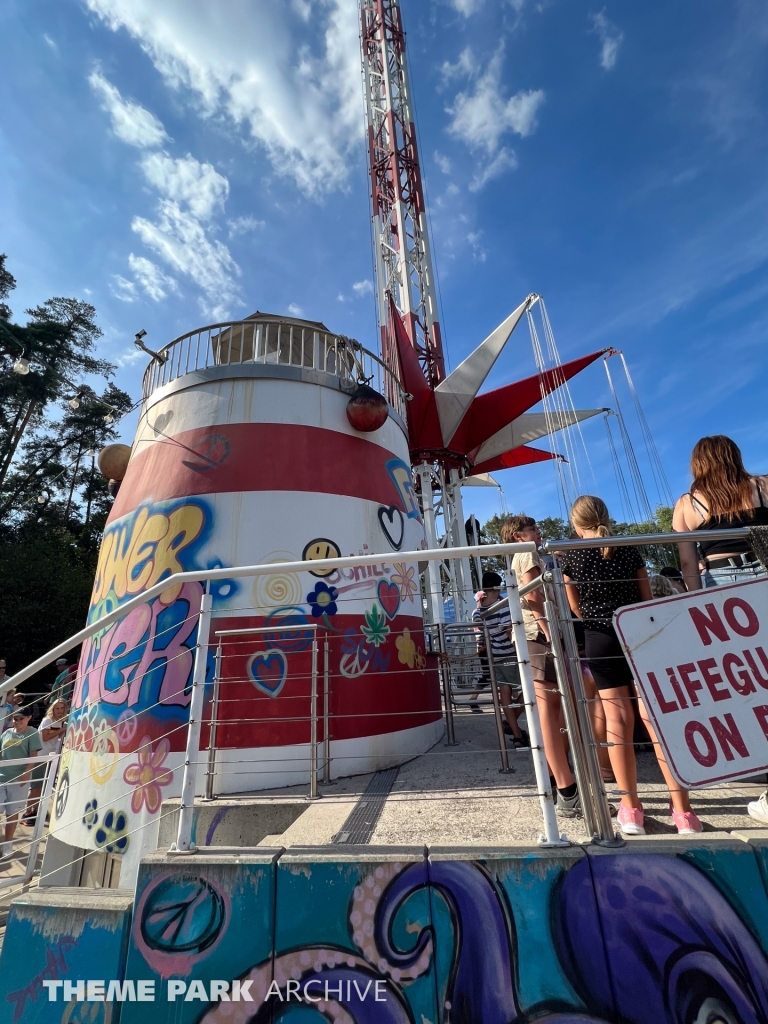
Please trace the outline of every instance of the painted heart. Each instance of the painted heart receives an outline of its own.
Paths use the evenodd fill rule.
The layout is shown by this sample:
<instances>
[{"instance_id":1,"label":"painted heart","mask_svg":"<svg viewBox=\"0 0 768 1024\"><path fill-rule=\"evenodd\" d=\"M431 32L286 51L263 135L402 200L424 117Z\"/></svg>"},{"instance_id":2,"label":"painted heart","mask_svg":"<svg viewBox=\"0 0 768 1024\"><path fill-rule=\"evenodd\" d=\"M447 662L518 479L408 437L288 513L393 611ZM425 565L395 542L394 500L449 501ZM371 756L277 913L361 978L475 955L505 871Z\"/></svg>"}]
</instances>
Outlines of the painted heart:
<instances>
[{"instance_id":1,"label":"painted heart","mask_svg":"<svg viewBox=\"0 0 768 1024\"><path fill-rule=\"evenodd\" d=\"M253 654L247 663L247 671L255 686L269 696L276 697L282 689L286 681L287 675L287 660L285 655L281 650L271 649Z\"/></svg>"},{"instance_id":2,"label":"painted heart","mask_svg":"<svg viewBox=\"0 0 768 1024\"><path fill-rule=\"evenodd\" d=\"M396 506L380 506L378 510L378 517L381 528L390 544L395 550L399 550L402 546L404 535L404 518L400 509Z\"/></svg>"},{"instance_id":3,"label":"painted heart","mask_svg":"<svg viewBox=\"0 0 768 1024\"><path fill-rule=\"evenodd\" d=\"M401 602L400 591L398 586L386 580L380 580L377 589L377 595L380 603L388 619L392 620L396 615Z\"/></svg>"}]
</instances>

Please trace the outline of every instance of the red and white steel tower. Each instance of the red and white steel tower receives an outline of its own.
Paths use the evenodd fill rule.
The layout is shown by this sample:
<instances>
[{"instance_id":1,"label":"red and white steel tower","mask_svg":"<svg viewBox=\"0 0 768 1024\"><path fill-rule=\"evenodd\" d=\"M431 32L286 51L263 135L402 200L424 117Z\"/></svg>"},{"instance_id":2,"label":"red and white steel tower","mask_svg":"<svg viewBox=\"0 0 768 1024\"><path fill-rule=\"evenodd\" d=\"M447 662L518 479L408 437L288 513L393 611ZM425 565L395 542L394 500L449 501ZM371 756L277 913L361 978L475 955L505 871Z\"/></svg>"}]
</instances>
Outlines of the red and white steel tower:
<instances>
[{"instance_id":1,"label":"red and white steel tower","mask_svg":"<svg viewBox=\"0 0 768 1024\"><path fill-rule=\"evenodd\" d=\"M438 313L436 289L405 50L405 39L399 0L360 0L362 59L367 119L378 308L382 355L408 394L407 423L412 464L419 481L427 538L431 547L437 546L436 515L444 516L446 546L461 546L465 543L460 481L467 476L552 459L553 453L529 447L528 443L596 414L599 410L530 413L526 412L603 353L597 352L479 396L479 390L518 322L541 298L532 293L459 366L446 376ZM457 619L466 619L470 611L471 576L468 562L449 566L448 590L452 593ZM428 598L433 622L443 619L443 587L438 562L429 562Z\"/></svg>"},{"instance_id":2,"label":"red and white steel tower","mask_svg":"<svg viewBox=\"0 0 768 1024\"><path fill-rule=\"evenodd\" d=\"M389 317L387 294L391 295L428 382L434 388L446 377L438 316L435 277L431 258L427 220L405 50L405 39L398 0L361 0L361 35L373 211L379 320L381 327L383 356L397 373L397 354L391 350L387 329Z\"/></svg>"}]
</instances>

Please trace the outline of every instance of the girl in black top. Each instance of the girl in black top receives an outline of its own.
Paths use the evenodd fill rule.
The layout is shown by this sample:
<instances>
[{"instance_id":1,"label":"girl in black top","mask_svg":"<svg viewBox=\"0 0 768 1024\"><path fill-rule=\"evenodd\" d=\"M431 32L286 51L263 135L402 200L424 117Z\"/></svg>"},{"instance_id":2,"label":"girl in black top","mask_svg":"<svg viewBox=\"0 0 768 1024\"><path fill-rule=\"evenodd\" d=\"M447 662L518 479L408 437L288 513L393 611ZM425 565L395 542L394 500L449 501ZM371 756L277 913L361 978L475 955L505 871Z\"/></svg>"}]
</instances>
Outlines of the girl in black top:
<instances>
[{"instance_id":1,"label":"girl in black top","mask_svg":"<svg viewBox=\"0 0 768 1024\"><path fill-rule=\"evenodd\" d=\"M570 606L574 616L583 621L585 633L585 655L599 692L606 718L610 760L619 787L623 792L617 820L625 835L645 834L643 809L637 794L637 773L633 742L634 715L631 701L634 695L632 674L612 624L613 613L621 606L653 599L644 562L636 549L629 547L594 547L566 553L560 558ZM687 791L680 789L668 769L642 703L638 701L641 713L653 741L658 760L671 794L673 820L681 834L701 831L701 824L690 806ZM608 508L599 497L581 496L573 505L570 518L576 534L581 538L610 537Z\"/></svg>"},{"instance_id":2,"label":"girl in black top","mask_svg":"<svg viewBox=\"0 0 768 1024\"><path fill-rule=\"evenodd\" d=\"M723 435L701 438L694 447L691 458L692 482L689 492L681 496L674 509L673 528L677 532L723 529L736 526L768 525L768 476L752 476L746 471L739 448L731 439ZM700 542L698 546L691 542L679 543L682 571L689 591L719 585L737 583L764 573L747 539ZM705 566L703 581L698 566L699 554Z\"/></svg>"},{"instance_id":3,"label":"girl in black top","mask_svg":"<svg viewBox=\"0 0 768 1024\"><path fill-rule=\"evenodd\" d=\"M677 501L673 516L673 529L677 532L722 529L735 526L768 526L768 476L752 476L745 469L740 448L724 434L701 438L694 447L691 458L692 483L689 491ZM701 542L698 546L691 541L678 544L682 569L689 592L706 587L734 584L765 575L764 570L751 548L748 540L725 540ZM762 825L768 825L768 790L758 799L747 804L747 812ZM700 554L704 564L704 574L700 576L698 560Z\"/></svg>"}]
</instances>

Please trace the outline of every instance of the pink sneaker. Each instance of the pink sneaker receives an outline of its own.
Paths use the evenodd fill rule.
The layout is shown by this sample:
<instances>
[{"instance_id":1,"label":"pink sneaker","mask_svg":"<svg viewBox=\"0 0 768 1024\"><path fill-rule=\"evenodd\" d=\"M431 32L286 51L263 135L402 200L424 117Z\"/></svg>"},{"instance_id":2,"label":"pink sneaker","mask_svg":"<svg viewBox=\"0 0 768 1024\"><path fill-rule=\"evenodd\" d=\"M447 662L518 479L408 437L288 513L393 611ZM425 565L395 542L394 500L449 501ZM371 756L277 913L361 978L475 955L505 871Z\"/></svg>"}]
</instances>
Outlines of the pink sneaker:
<instances>
[{"instance_id":1,"label":"pink sneaker","mask_svg":"<svg viewBox=\"0 0 768 1024\"><path fill-rule=\"evenodd\" d=\"M694 811L682 812L674 810L670 805L670 810L673 821L680 835L693 834L702 832L703 828L701 823Z\"/></svg>"},{"instance_id":2,"label":"pink sneaker","mask_svg":"<svg viewBox=\"0 0 768 1024\"><path fill-rule=\"evenodd\" d=\"M642 835L646 834L645 830L643 826L644 820L644 814L642 806L636 807L631 807L621 804L618 811L617 819L622 833L626 835Z\"/></svg>"}]
</instances>

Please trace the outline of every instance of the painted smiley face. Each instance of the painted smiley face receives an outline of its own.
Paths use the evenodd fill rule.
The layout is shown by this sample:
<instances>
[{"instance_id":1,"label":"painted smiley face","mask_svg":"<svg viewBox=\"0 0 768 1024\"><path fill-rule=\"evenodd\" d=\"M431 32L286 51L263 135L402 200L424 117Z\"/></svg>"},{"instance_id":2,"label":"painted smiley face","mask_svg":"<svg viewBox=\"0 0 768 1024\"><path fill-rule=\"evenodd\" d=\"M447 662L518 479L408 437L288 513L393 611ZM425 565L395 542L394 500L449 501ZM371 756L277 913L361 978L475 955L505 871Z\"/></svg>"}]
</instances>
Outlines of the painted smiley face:
<instances>
[{"instance_id":1,"label":"painted smiley face","mask_svg":"<svg viewBox=\"0 0 768 1024\"><path fill-rule=\"evenodd\" d=\"M316 538L306 545L302 554L302 560L309 560L313 561L331 558L337 558L341 556L341 551L336 543L326 538ZM322 578L330 575L336 570L330 569L315 571L310 571L311 575Z\"/></svg>"}]
</instances>

